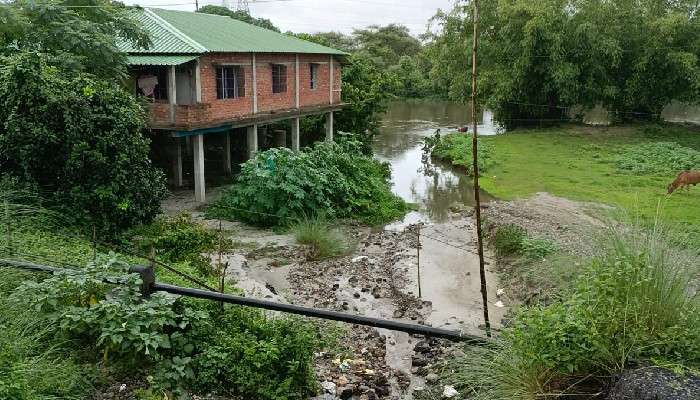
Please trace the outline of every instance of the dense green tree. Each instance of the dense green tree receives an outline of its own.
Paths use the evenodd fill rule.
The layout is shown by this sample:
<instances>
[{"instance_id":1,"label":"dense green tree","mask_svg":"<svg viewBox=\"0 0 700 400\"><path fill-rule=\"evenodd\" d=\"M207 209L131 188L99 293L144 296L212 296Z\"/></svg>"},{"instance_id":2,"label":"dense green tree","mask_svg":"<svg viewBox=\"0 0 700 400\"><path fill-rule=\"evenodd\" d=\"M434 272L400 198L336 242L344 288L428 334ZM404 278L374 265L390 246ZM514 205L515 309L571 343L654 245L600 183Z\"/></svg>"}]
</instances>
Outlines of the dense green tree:
<instances>
[{"instance_id":1,"label":"dense green tree","mask_svg":"<svg viewBox=\"0 0 700 400\"><path fill-rule=\"evenodd\" d=\"M421 42L411 35L407 27L402 25L394 24L390 24L385 26L372 25L364 29L358 29L353 32L353 36L355 37L358 44L358 51L370 58L381 67L387 67L391 65L396 65L402 56L414 57L421 51Z\"/></svg>"},{"instance_id":2,"label":"dense green tree","mask_svg":"<svg viewBox=\"0 0 700 400\"><path fill-rule=\"evenodd\" d=\"M0 172L13 175L42 189L50 205L78 224L94 224L101 233L110 234L131 226L149 222L160 210L160 202L166 193L164 174L153 167L148 157L150 141L141 134L145 126L145 113L138 101L117 84L97 79L92 75L66 68L64 61L73 57L54 56L33 52L21 52L1 57L0 62L4 66L0 72Z\"/></svg>"},{"instance_id":3,"label":"dense green tree","mask_svg":"<svg viewBox=\"0 0 700 400\"><path fill-rule=\"evenodd\" d=\"M700 102L700 23L698 19L699 4L694 0L618 0L502 0L495 2L483 2L480 14L480 96L496 113L496 118L507 125L516 125L531 119L557 119L567 117L567 108L577 105L590 106L601 104L611 110L618 119L643 116L657 119L663 107L672 100ZM433 18L439 27L438 32L431 35L427 51L433 61L431 77L453 100L467 101L470 90L471 59L470 55L472 10L470 2L459 2L451 12L440 12Z\"/></svg>"},{"instance_id":4,"label":"dense green tree","mask_svg":"<svg viewBox=\"0 0 700 400\"><path fill-rule=\"evenodd\" d=\"M73 56L62 58L67 67L74 70L82 70L102 78L112 79L123 77L125 72L126 55L119 50L117 43L119 38L132 42L136 46L145 47L149 46L149 38L136 21L132 19L128 8L121 3L108 0L16 0L0 8L0 55L7 55L23 50L31 50L55 55L68 54Z\"/></svg>"},{"instance_id":5,"label":"dense green tree","mask_svg":"<svg viewBox=\"0 0 700 400\"><path fill-rule=\"evenodd\" d=\"M232 17L231 18L254 25L277 32L281 31L269 19L261 18L255 18L245 11L239 10L234 11L222 6L212 5L205 5L196 12Z\"/></svg>"},{"instance_id":6,"label":"dense green tree","mask_svg":"<svg viewBox=\"0 0 700 400\"><path fill-rule=\"evenodd\" d=\"M381 113L386 112L387 103L397 85L394 75L389 73L369 59L360 54L356 54L349 57L348 62L342 70L342 95L343 101L349 103L348 107L337 113L336 126L339 131L348 132L354 134L355 138L362 143L362 149L366 154L371 154L371 148L372 140L379 131Z\"/></svg>"}]
</instances>

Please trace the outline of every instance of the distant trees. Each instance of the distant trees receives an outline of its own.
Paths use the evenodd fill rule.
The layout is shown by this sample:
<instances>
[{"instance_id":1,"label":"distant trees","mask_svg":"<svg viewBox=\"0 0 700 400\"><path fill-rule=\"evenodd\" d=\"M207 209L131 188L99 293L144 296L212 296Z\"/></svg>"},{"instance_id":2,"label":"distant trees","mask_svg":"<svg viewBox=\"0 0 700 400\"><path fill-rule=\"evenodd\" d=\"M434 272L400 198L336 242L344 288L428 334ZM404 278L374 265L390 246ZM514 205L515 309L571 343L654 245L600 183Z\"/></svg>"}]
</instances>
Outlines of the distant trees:
<instances>
[{"instance_id":1,"label":"distant trees","mask_svg":"<svg viewBox=\"0 0 700 400\"><path fill-rule=\"evenodd\" d=\"M232 17L231 18L254 25L277 32L281 32L269 19L252 17L249 13L240 10L234 11L222 6L212 5L205 5L196 12Z\"/></svg>"},{"instance_id":2,"label":"distant trees","mask_svg":"<svg viewBox=\"0 0 700 400\"><path fill-rule=\"evenodd\" d=\"M558 119L566 116L566 108L575 105L592 106L599 103L613 111L613 115L620 120L635 117L658 118L662 108L672 100L700 102L700 6L696 0L663 1L543 0L512 0L496 2L483 2L480 14L480 96L495 112L496 118L507 126L517 125L529 119ZM432 61L431 78L452 99L466 102L470 88L471 59L467 55L471 40L472 5L461 3L449 12L440 12L433 18L440 30L428 36L427 52Z\"/></svg>"}]
</instances>

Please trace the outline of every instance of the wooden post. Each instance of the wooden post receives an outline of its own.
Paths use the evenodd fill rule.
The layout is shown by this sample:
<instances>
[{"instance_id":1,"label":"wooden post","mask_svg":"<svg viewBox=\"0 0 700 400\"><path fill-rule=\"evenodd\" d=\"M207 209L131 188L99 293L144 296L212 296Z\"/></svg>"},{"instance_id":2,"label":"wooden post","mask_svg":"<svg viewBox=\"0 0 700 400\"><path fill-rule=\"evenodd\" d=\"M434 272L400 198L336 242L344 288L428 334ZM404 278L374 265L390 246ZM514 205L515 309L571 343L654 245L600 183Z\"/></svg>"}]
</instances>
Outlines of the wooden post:
<instances>
[{"instance_id":1,"label":"wooden post","mask_svg":"<svg viewBox=\"0 0 700 400\"><path fill-rule=\"evenodd\" d=\"M418 293L418 297L422 299L421 282L420 259L421 242L420 237L421 227L421 223L418 223L417 226L417 271Z\"/></svg>"},{"instance_id":2,"label":"wooden post","mask_svg":"<svg viewBox=\"0 0 700 400\"><path fill-rule=\"evenodd\" d=\"M488 309L488 305L487 286L486 282L481 219L480 194L478 160L478 141L476 111L477 107L477 59L478 37L478 0L473 0L473 30L472 53L472 77L471 112L473 128L472 137L473 169L476 225L478 249L480 278L483 307L483 312L487 337L491 337L491 332Z\"/></svg>"}]
</instances>

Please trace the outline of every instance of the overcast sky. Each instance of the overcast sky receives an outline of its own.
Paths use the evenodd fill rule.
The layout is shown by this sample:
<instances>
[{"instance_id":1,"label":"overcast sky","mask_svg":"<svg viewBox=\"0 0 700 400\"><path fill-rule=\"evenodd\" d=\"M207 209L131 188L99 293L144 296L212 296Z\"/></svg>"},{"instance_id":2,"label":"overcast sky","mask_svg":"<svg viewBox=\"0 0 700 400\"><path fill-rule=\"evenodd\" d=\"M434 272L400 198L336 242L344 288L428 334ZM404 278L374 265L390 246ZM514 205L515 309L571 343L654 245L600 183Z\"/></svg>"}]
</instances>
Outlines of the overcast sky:
<instances>
[{"instance_id":1,"label":"overcast sky","mask_svg":"<svg viewBox=\"0 0 700 400\"><path fill-rule=\"evenodd\" d=\"M407 26L415 36L425 31L427 22L434 15L438 8L450 9L455 0L294 0L260 0L256 2L249 0L251 14L256 17L268 18L283 31L303 32L340 31L348 34L355 28L360 28L374 24L385 25L391 23L399 23ZM126 4L138 4L145 6L194 11L194 0L126 0ZM230 7L235 9L239 0L200 0L200 6L207 4L221 5L223 1L227 1Z\"/></svg>"}]
</instances>

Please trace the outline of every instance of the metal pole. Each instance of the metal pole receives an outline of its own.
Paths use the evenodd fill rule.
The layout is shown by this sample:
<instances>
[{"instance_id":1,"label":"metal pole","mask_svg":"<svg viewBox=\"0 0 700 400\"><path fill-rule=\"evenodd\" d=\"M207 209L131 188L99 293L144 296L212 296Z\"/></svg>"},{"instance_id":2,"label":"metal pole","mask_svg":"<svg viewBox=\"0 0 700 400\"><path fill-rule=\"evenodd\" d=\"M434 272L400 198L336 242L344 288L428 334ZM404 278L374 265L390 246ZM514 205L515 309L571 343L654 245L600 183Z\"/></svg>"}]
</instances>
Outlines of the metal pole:
<instances>
[{"instance_id":1,"label":"metal pole","mask_svg":"<svg viewBox=\"0 0 700 400\"><path fill-rule=\"evenodd\" d=\"M472 141L473 169L475 208L477 238L478 248L480 279L486 335L491 338L491 330L488 309L488 301L484 259L483 242L481 220L480 194L478 160L478 140L476 110L477 108L477 59L478 37L478 15L479 11L478 0L473 0L473 30L472 53L472 78L471 113L473 126Z\"/></svg>"}]
</instances>

